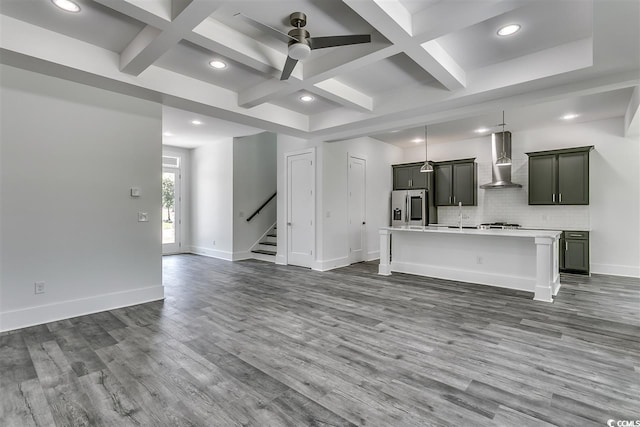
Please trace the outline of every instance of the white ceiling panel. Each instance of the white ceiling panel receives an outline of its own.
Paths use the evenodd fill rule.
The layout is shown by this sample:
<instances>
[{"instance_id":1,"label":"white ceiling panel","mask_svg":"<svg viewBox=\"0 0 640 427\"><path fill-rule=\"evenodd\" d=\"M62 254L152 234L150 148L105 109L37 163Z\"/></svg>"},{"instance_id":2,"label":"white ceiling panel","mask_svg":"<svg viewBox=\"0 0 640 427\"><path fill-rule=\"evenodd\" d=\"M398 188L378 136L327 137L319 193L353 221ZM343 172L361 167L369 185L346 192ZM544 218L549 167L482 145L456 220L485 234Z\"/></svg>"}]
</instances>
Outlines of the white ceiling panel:
<instances>
[{"instance_id":1,"label":"white ceiling panel","mask_svg":"<svg viewBox=\"0 0 640 427\"><path fill-rule=\"evenodd\" d=\"M419 85L440 87L439 83L429 74L425 70L419 66L405 54L398 54L385 59L355 70L340 75L336 77L337 80L362 92L369 95L383 94L393 90L415 86Z\"/></svg>"},{"instance_id":2,"label":"white ceiling panel","mask_svg":"<svg viewBox=\"0 0 640 427\"><path fill-rule=\"evenodd\" d=\"M337 103L312 93L305 91L300 91L286 97L272 101L272 104L294 111L309 115L317 114L341 108L341 105L337 104ZM304 102L299 98L308 94L314 98L312 102Z\"/></svg>"},{"instance_id":3,"label":"white ceiling panel","mask_svg":"<svg viewBox=\"0 0 640 427\"><path fill-rule=\"evenodd\" d=\"M121 52L138 33L144 28L144 24L128 16L122 14L89 0L78 0L77 4L81 7L81 13L71 13L62 11L49 0L0 0L0 12L5 15L75 38L114 52Z\"/></svg>"},{"instance_id":4,"label":"white ceiling panel","mask_svg":"<svg viewBox=\"0 0 640 427\"><path fill-rule=\"evenodd\" d=\"M246 87L260 83L266 80L268 76L242 64L186 41L182 41L158 60L155 65L187 76L236 91L242 90ZM213 59L220 60L226 63L227 67L223 69L214 69L208 64Z\"/></svg>"},{"instance_id":5,"label":"white ceiling panel","mask_svg":"<svg viewBox=\"0 0 640 427\"><path fill-rule=\"evenodd\" d=\"M460 66L467 70L483 67L490 64L501 62L592 36L593 28L593 10L591 1L572 1L540 0L529 3L522 7L477 24L460 31L451 33L436 40ZM509 24L519 24L522 28L514 35L502 37L497 35L498 29Z\"/></svg>"},{"instance_id":6,"label":"white ceiling panel","mask_svg":"<svg viewBox=\"0 0 640 427\"><path fill-rule=\"evenodd\" d=\"M225 138L237 137L257 134L263 132L261 129L247 126L227 121L170 107L163 106L163 144L185 148L193 148L219 141ZM200 126L191 123L194 119L201 122Z\"/></svg>"}]
</instances>

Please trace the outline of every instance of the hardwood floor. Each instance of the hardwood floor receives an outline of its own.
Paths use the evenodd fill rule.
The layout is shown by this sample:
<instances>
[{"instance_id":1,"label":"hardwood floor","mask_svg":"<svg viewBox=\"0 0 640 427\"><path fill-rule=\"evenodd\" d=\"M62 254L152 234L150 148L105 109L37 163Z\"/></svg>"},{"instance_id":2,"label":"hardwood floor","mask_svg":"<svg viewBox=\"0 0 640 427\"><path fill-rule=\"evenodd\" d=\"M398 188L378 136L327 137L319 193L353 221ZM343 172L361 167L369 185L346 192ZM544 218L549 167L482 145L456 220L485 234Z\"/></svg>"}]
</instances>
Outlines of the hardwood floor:
<instances>
[{"instance_id":1,"label":"hardwood floor","mask_svg":"<svg viewBox=\"0 0 640 427\"><path fill-rule=\"evenodd\" d=\"M608 276L563 276L563 286L554 304L533 301L529 293L400 274L377 276L377 263L363 263L325 273L249 260L234 263L190 255L164 257L165 301L145 304L0 334L0 424L4 426L72 426L89 425L128 426L433 426L606 426L606 420L640 420L640 280Z\"/></svg>"}]
</instances>

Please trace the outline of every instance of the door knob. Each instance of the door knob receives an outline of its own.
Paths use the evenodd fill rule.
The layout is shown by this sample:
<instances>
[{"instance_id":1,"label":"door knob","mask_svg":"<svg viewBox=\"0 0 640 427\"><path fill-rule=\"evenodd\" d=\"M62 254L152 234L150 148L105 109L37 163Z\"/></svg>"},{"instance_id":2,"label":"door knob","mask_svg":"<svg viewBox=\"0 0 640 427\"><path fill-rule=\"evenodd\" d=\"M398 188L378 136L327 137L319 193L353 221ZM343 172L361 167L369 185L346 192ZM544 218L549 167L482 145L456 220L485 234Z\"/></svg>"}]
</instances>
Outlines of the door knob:
<instances>
[{"instance_id":1,"label":"door knob","mask_svg":"<svg viewBox=\"0 0 640 427\"><path fill-rule=\"evenodd\" d=\"M290 226L293 224L291 222L287 222L287 225Z\"/></svg>"},{"instance_id":2,"label":"door knob","mask_svg":"<svg viewBox=\"0 0 640 427\"><path fill-rule=\"evenodd\" d=\"M367 223L364 221L363 220L362 225L365 225Z\"/></svg>"}]
</instances>

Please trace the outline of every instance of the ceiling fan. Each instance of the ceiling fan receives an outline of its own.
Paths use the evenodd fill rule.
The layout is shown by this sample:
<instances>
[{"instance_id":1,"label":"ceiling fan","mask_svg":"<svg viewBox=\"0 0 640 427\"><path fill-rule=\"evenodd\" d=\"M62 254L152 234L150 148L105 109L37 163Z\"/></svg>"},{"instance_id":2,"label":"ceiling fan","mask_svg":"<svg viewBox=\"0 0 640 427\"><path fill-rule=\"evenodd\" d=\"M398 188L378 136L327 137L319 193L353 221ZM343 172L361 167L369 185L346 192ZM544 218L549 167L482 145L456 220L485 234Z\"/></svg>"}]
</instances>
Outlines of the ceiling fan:
<instances>
[{"instance_id":1,"label":"ceiling fan","mask_svg":"<svg viewBox=\"0 0 640 427\"><path fill-rule=\"evenodd\" d=\"M307 18L305 14L301 12L295 12L290 15L289 19L292 26L295 27L286 34L277 29L246 16L240 13L233 15L239 17L252 26L284 42L288 43L288 54L280 80L287 80L290 76L294 68L298 61L306 59L310 54L311 50L371 42L371 34L316 37L311 37L309 32L302 28L307 24Z\"/></svg>"}]
</instances>

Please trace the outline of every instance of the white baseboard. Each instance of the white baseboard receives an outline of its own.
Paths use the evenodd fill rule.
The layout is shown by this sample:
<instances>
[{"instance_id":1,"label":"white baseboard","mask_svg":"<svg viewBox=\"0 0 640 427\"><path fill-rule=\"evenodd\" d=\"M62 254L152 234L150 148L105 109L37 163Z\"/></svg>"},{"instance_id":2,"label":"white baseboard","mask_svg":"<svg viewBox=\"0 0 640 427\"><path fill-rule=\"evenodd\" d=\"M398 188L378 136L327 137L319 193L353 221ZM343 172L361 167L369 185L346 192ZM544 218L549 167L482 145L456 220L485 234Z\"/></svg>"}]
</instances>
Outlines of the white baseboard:
<instances>
[{"instance_id":1,"label":"white baseboard","mask_svg":"<svg viewBox=\"0 0 640 427\"><path fill-rule=\"evenodd\" d=\"M375 251L369 252L367 254L366 261L372 261L380 258L380 254L379 250Z\"/></svg>"},{"instance_id":2,"label":"white baseboard","mask_svg":"<svg viewBox=\"0 0 640 427\"><path fill-rule=\"evenodd\" d=\"M596 274L602 274L620 276L640 278L640 267L636 266L606 264L591 263L590 268L591 273Z\"/></svg>"},{"instance_id":3,"label":"white baseboard","mask_svg":"<svg viewBox=\"0 0 640 427\"><path fill-rule=\"evenodd\" d=\"M391 262L389 272L399 272L470 283L494 286L526 291L534 292L536 284L536 278L523 277L510 275L502 275L483 272L466 270L429 265L409 263Z\"/></svg>"},{"instance_id":4,"label":"white baseboard","mask_svg":"<svg viewBox=\"0 0 640 427\"><path fill-rule=\"evenodd\" d=\"M316 261L313 269L317 271L327 271L338 268L344 267L350 265L348 257L341 257L333 259L322 261L323 260Z\"/></svg>"},{"instance_id":5,"label":"white baseboard","mask_svg":"<svg viewBox=\"0 0 640 427\"><path fill-rule=\"evenodd\" d=\"M287 265L286 261L285 256L281 254L277 254L275 258L275 264L282 265Z\"/></svg>"},{"instance_id":6,"label":"white baseboard","mask_svg":"<svg viewBox=\"0 0 640 427\"><path fill-rule=\"evenodd\" d=\"M216 258L225 260L229 261L233 261L233 253L228 251L221 251L213 249L206 247L195 246L191 246L191 253L204 256Z\"/></svg>"},{"instance_id":7,"label":"white baseboard","mask_svg":"<svg viewBox=\"0 0 640 427\"><path fill-rule=\"evenodd\" d=\"M233 252L232 255L232 261L238 261L248 259L252 259L253 257L251 252L247 251L243 251L239 252Z\"/></svg>"},{"instance_id":8,"label":"white baseboard","mask_svg":"<svg viewBox=\"0 0 640 427\"><path fill-rule=\"evenodd\" d=\"M164 299L164 286L156 286L106 294L85 298L32 307L0 313L0 332L8 331L70 318L149 302Z\"/></svg>"}]
</instances>

